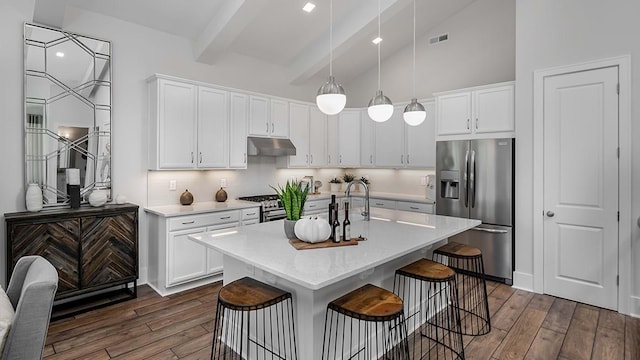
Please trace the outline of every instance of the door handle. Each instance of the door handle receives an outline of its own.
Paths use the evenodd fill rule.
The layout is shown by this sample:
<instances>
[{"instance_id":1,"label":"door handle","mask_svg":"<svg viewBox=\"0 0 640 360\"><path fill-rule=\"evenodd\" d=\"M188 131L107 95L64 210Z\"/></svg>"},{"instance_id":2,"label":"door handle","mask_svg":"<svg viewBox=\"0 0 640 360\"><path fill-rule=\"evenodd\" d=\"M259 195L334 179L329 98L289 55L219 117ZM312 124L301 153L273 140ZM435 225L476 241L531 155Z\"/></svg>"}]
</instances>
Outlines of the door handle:
<instances>
[{"instance_id":1,"label":"door handle","mask_svg":"<svg viewBox=\"0 0 640 360\"><path fill-rule=\"evenodd\" d=\"M311 154L310 157L310 163L313 164L313 154Z\"/></svg>"},{"instance_id":2,"label":"door handle","mask_svg":"<svg viewBox=\"0 0 640 360\"><path fill-rule=\"evenodd\" d=\"M471 228L471 230L478 231L486 232L490 233L494 233L503 234L508 232L507 230L493 229L486 228L482 228L474 227L476 228Z\"/></svg>"},{"instance_id":3,"label":"door handle","mask_svg":"<svg viewBox=\"0 0 640 360\"><path fill-rule=\"evenodd\" d=\"M202 153L202 152L199 152L199 163L202 163L202 158L203 160Z\"/></svg>"},{"instance_id":4,"label":"door handle","mask_svg":"<svg viewBox=\"0 0 640 360\"><path fill-rule=\"evenodd\" d=\"M275 127L273 121L271 124L272 131L270 132L274 133L275 131Z\"/></svg>"},{"instance_id":5,"label":"door handle","mask_svg":"<svg viewBox=\"0 0 640 360\"><path fill-rule=\"evenodd\" d=\"M475 128L477 131L478 127L478 118L474 119L476 120L475 123Z\"/></svg>"},{"instance_id":6,"label":"door handle","mask_svg":"<svg viewBox=\"0 0 640 360\"><path fill-rule=\"evenodd\" d=\"M547 211L546 214L547 217L554 217L555 213L552 211Z\"/></svg>"},{"instance_id":7,"label":"door handle","mask_svg":"<svg viewBox=\"0 0 640 360\"><path fill-rule=\"evenodd\" d=\"M306 158L306 163L309 164L309 156L307 153Z\"/></svg>"},{"instance_id":8,"label":"door handle","mask_svg":"<svg viewBox=\"0 0 640 360\"><path fill-rule=\"evenodd\" d=\"M401 155L401 164L404 164L404 155Z\"/></svg>"},{"instance_id":9,"label":"door handle","mask_svg":"<svg viewBox=\"0 0 640 360\"><path fill-rule=\"evenodd\" d=\"M371 153L370 158L370 164L373 164L373 156Z\"/></svg>"},{"instance_id":10,"label":"door handle","mask_svg":"<svg viewBox=\"0 0 640 360\"><path fill-rule=\"evenodd\" d=\"M470 128L470 119L467 119L467 130L471 129Z\"/></svg>"},{"instance_id":11,"label":"door handle","mask_svg":"<svg viewBox=\"0 0 640 360\"><path fill-rule=\"evenodd\" d=\"M410 162L410 157L409 156L411 155L407 154L406 157L406 161L408 165Z\"/></svg>"},{"instance_id":12,"label":"door handle","mask_svg":"<svg viewBox=\"0 0 640 360\"><path fill-rule=\"evenodd\" d=\"M191 163L194 163L194 153L192 150L191 155Z\"/></svg>"},{"instance_id":13,"label":"door handle","mask_svg":"<svg viewBox=\"0 0 640 360\"><path fill-rule=\"evenodd\" d=\"M244 163L248 162L247 161L247 155L248 154L244 153Z\"/></svg>"},{"instance_id":14,"label":"door handle","mask_svg":"<svg viewBox=\"0 0 640 360\"><path fill-rule=\"evenodd\" d=\"M467 150L465 154L465 160L464 164L465 164L463 179L464 190L465 200L465 208L469 207L468 206L468 200L469 196L468 187L468 165L469 151Z\"/></svg>"},{"instance_id":15,"label":"door handle","mask_svg":"<svg viewBox=\"0 0 640 360\"><path fill-rule=\"evenodd\" d=\"M269 122L266 122L266 132L269 133Z\"/></svg>"},{"instance_id":16,"label":"door handle","mask_svg":"<svg viewBox=\"0 0 640 360\"><path fill-rule=\"evenodd\" d=\"M476 190L475 177L476 179L475 173L476 169L475 162L475 151L473 150L471 154L471 164L470 168L471 172L470 177L470 185L471 183L470 193L472 194L471 201L471 207L474 208L475 206Z\"/></svg>"}]
</instances>

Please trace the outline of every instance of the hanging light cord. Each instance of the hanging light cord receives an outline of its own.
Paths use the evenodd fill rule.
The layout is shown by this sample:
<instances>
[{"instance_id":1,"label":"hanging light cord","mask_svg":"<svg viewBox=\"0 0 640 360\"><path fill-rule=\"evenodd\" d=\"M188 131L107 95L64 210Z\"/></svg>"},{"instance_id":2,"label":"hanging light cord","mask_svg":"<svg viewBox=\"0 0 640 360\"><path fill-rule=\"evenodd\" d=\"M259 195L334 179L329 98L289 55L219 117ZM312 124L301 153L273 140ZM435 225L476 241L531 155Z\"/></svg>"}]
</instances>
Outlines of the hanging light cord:
<instances>
[{"instance_id":1,"label":"hanging light cord","mask_svg":"<svg viewBox=\"0 0 640 360\"><path fill-rule=\"evenodd\" d=\"M380 53L381 41L379 41L377 45L378 69L378 90L381 90L381 79L380 81L381 73L381 64L380 57L381 59ZM378 0L378 38L381 39L380 34L381 23L380 18L381 8L380 4L380 0Z\"/></svg>"},{"instance_id":2,"label":"hanging light cord","mask_svg":"<svg viewBox=\"0 0 640 360\"><path fill-rule=\"evenodd\" d=\"M330 0L330 48L330 65L329 63L330 69L330 76L332 76L333 75L332 70L332 61L333 53L332 42L333 38L332 34L333 14L333 0Z\"/></svg>"},{"instance_id":3,"label":"hanging light cord","mask_svg":"<svg viewBox=\"0 0 640 360\"><path fill-rule=\"evenodd\" d=\"M416 98L416 2L417 1L413 0L413 98Z\"/></svg>"}]
</instances>

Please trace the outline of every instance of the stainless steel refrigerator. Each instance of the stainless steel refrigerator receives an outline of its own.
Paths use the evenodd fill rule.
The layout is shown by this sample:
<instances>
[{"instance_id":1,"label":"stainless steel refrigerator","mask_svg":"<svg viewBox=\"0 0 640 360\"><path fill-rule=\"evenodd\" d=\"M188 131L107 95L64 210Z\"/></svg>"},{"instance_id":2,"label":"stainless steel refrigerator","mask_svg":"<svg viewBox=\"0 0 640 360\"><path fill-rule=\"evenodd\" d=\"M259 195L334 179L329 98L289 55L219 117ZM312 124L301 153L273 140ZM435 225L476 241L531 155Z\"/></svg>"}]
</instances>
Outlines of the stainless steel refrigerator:
<instances>
[{"instance_id":1,"label":"stainless steel refrigerator","mask_svg":"<svg viewBox=\"0 0 640 360\"><path fill-rule=\"evenodd\" d=\"M447 141L437 142L436 181L436 214L482 220L482 225L450 238L449 240L469 244L482 250L486 275L496 280L511 284L514 267L513 239L514 213L514 138L494 139Z\"/></svg>"}]
</instances>

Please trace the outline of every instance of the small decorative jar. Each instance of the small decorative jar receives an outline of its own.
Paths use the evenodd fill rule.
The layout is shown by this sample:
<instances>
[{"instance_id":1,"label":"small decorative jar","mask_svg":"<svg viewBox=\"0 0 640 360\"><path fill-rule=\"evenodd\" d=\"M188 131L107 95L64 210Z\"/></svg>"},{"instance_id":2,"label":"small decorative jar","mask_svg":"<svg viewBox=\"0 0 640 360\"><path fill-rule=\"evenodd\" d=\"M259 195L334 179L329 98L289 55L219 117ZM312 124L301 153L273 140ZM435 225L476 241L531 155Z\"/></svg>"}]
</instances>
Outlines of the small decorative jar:
<instances>
[{"instance_id":1,"label":"small decorative jar","mask_svg":"<svg viewBox=\"0 0 640 360\"><path fill-rule=\"evenodd\" d=\"M224 202L227 200L228 196L226 191L221 187L216 193L215 196L215 200L218 202Z\"/></svg>"},{"instance_id":2,"label":"small decorative jar","mask_svg":"<svg viewBox=\"0 0 640 360\"><path fill-rule=\"evenodd\" d=\"M187 190L181 194L180 199L180 203L183 205L190 205L192 204L194 199L192 194Z\"/></svg>"},{"instance_id":3,"label":"small decorative jar","mask_svg":"<svg viewBox=\"0 0 640 360\"><path fill-rule=\"evenodd\" d=\"M42 191L39 185L40 184L32 183L28 185L25 198L27 210L31 212L37 212L41 210L43 206L43 198Z\"/></svg>"}]
</instances>

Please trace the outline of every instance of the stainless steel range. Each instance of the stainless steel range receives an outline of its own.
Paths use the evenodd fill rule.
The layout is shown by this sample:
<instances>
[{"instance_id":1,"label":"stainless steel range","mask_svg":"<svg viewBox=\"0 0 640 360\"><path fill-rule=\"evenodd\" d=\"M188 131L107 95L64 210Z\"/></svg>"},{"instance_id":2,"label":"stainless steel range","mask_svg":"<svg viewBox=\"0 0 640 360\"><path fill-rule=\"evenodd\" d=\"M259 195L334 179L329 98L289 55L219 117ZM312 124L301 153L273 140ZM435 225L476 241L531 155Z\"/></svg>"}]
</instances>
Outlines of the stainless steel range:
<instances>
[{"instance_id":1,"label":"stainless steel range","mask_svg":"<svg viewBox=\"0 0 640 360\"><path fill-rule=\"evenodd\" d=\"M286 218L286 213L279 199L278 195L274 194L266 195L240 197L237 199L246 201L257 202L261 204L260 212L261 214L260 218L261 222L265 222L278 220Z\"/></svg>"}]
</instances>

